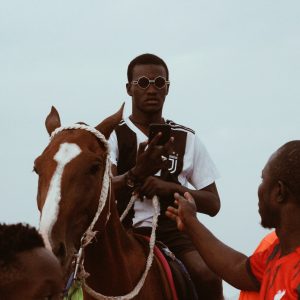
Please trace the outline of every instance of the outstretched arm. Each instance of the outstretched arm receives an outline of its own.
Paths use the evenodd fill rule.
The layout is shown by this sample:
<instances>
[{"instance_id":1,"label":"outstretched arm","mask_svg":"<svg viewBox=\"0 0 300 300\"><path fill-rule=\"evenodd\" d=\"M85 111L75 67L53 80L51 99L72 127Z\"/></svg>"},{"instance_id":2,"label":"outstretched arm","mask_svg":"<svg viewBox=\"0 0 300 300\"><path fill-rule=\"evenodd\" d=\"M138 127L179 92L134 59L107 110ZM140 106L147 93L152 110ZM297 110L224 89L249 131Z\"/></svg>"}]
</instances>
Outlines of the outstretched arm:
<instances>
[{"instance_id":1,"label":"outstretched arm","mask_svg":"<svg viewBox=\"0 0 300 300\"><path fill-rule=\"evenodd\" d=\"M169 207L168 208L166 215L177 222L177 226L179 230L184 231L188 234L202 257L211 270L213 271L230 284L239 289L250 290L257 290L258 288L248 273L246 265L247 263L247 256L229 247L216 238L203 224L198 221L196 214L196 205L192 196L190 193L185 193L183 197L176 193L175 194L175 203L179 208Z\"/></svg>"}]
</instances>

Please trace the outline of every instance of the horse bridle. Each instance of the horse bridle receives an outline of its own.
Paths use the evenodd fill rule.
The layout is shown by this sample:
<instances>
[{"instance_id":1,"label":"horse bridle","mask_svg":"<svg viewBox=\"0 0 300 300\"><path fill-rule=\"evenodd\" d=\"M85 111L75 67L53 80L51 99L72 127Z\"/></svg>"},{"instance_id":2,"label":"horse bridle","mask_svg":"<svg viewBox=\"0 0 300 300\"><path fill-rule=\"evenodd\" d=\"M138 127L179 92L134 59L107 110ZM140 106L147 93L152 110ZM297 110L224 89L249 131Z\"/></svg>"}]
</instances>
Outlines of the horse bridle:
<instances>
[{"instance_id":1,"label":"horse bridle","mask_svg":"<svg viewBox=\"0 0 300 300\"><path fill-rule=\"evenodd\" d=\"M109 154L110 150L109 144L104 135L99 131L93 127L82 124L75 124L71 126L57 128L51 133L50 142L51 142L55 135L65 130L70 130L81 129L92 133L103 143L106 149L107 153L105 169L103 177L102 186L97 210L92 222L81 238L81 243L79 251L75 256L76 262L74 271L70 276L65 289L65 293L67 294L74 281L79 281L82 283L85 290L87 292L96 299L107 300L128 300L138 295L144 283L153 261L156 236L156 230L160 208L157 196L154 196L152 200L154 208L154 213L152 221L152 230L149 243L149 254L146 263L145 270L137 284L131 292L125 295L119 296L107 296L97 292L88 286L85 280L88 275L84 269L84 248L91 243L97 233L93 229L106 203L107 197L111 202L111 195L108 197L108 192L111 191L111 163ZM137 195L133 195L130 200L128 205L120 219L122 220L128 212L137 198ZM110 217L110 202L109 205L109 210L106 218L105 227Z\"/></svg>"}]
</instances>

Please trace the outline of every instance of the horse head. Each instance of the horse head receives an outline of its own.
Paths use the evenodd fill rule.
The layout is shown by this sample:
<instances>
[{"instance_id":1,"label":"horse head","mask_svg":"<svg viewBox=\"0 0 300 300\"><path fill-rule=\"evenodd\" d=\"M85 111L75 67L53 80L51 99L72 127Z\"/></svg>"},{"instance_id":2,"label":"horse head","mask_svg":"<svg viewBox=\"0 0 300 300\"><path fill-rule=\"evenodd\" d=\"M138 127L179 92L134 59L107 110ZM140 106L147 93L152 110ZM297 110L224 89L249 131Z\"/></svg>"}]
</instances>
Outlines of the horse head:
<instances>
[{"instance_id":1,"label":"horse head","mask_svg":"<svg viewBox=\"0 0 300 300\"><path fill-rule=\"evenodd\" d=\"M53 106L45 121L46 129L51 137L48 145L39 157L35 158L34 169L39 177L38 184L37 203L40 214L40 230L47 248L51 249L60 261L66 275L74 255L79 250L81 238L93 221L99 206L99 198L101 198L102 182L109 163L108 152L108 145L107 140L112 131L122 118L124 104L119 111L106 119L94 128L81 124L68 127L61 127L60 118L57 111ZM100 215L100 219L105 217Z\"/></svg>"}]
</instances>

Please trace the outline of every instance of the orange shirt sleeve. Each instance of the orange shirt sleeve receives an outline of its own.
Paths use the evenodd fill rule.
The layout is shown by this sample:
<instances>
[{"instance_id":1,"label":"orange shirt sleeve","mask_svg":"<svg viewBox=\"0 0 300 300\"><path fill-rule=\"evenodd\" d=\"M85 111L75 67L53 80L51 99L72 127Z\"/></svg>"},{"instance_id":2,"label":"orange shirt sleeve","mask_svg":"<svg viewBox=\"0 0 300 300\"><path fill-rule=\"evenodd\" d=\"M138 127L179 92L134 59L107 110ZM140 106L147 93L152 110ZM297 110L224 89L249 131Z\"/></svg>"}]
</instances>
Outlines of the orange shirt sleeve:
<instances>
[{"instance_id":1,"label":"orange shirt sleeve","mask_svg":"<svg viewBox=\"0 0 300 300\"><path fill-rule=\"evenodd\" d=\"M265 250L271 245L273 244L273 243L277 238L275 231L272 231L272 232L266 235L261 241L257 247L254 252L255 253L263 252ZM240 293L239 300L259 300L259 293L250 291L241 291Z\"/></svg>"}]
</instances>

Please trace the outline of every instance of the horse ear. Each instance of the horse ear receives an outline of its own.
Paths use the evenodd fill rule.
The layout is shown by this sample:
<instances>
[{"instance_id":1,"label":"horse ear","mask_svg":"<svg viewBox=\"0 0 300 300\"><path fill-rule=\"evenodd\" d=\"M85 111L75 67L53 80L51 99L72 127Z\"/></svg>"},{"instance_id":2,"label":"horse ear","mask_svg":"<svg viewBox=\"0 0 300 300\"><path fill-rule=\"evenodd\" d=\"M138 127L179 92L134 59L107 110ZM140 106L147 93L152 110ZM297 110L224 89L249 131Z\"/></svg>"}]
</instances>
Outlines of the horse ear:
<instances>
[{"instance_id":1,"label":"horse ear","mask_svg":"<svg viewBox=\"0 0 300 300\"><path fill-rule=\"evenodd\" d=\"M111 133L121 120L122 119L124 107L125 103L123 103L120 109L114 114L110 116L104 120L98 125L95 128L99 131L108 139Z\"/></svg>"},{"instance_id":2,"label":"horse ear","mask_svg":"<svg viewBox=\"0 0 300 300\"><path fill-rule=\"evenodd\" d=\"M61 126L61 124L59 114L55 107L53 106L52 105L51 110L45 121L45 125L48 133L50 136L52 132L57 128Z\"/></svg>"}]
</instances>

